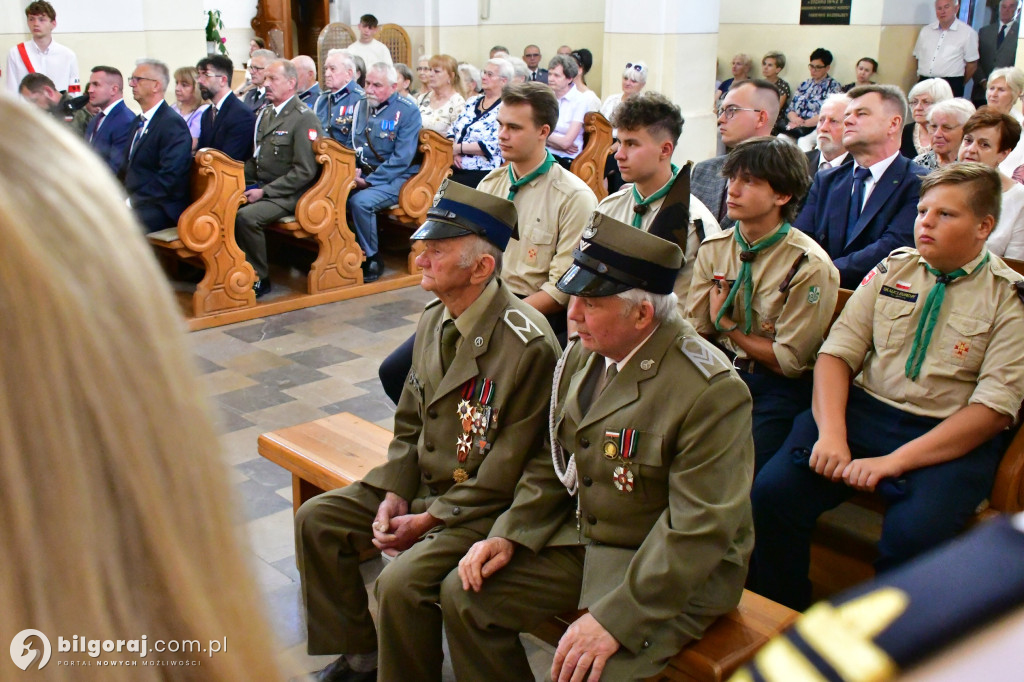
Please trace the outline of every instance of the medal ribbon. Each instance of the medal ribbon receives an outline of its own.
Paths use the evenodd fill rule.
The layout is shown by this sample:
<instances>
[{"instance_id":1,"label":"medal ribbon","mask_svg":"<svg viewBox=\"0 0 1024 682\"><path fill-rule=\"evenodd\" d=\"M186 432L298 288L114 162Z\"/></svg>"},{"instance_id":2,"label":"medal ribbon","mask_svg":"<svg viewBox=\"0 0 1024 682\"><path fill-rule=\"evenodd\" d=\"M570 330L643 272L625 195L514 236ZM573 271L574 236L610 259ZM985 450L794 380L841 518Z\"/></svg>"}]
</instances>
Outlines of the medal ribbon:
<instances>
[{"instance_id":1,"label":"medal ribbon","mask_svg":"<svg viewBox=\"0 0 1024 682\"><path fill-rule=\"evenodd\" d=\"M636 430L631 428L626 428L621 431L620 436L620 455L623 460L629 460L635 454L638 436Z\"/></svg>"},{"instance_id":2,"label":"medal ribbon","mask_svg":"<svg viewBox=\"0 0 1024 682\"><path fill-rule=\"evenodd\" d=\"M554 162L554 158L550 151L546 151L546 156L544 162L535 170L519 180L516 180L513 172L511 162L508 166L508 174L511 184L507 198L509 201L513 200L517 192L525 185L535 179L547 173L551 168Z\"/></svg>"},{"instance_id":3,"label":"medal ribbon","mask_svg":"<svg viewBox=\"0 0 1024 682\"><path fill-rule=\"evenodd\" d=\"M752 270L751 264L755 259L758 252L765 250L786 237L791 227L788 222L784 222L782 226L775 234L752 247L746 242L741 233L740 226L736 225L734 232L735 241L740 245L741 249L740 255L741 265L737 278L713 323L718 332L730 332L736 329L738 324L729 329L723 329L719 324L722 317L731 309L739 289L744 289L744 334L750 334L753 319L752 300L753 287Z\"/></svg>"},{"instance_id":4,"label":"medal ribbon","mask_svg":"<svg viewBox=\"0 0 1024 682\"><path fill-rule=\"evenodd\" d=\"M946 285L959 278L968 274L964 268L960 268L949 274L945 274L921 261L929 273L936 276L937 282L932 288L927 298L915 333L910 352L905 367L905 376L912 381L916 381L923 363L945 295ZM987 252L977 267L983 267L990 259Z\"/></svg>"},{"instance_id":5,"label":"medal ribbon","mask_svg":"<svg viewBox=\"0 0 1024 682\"><path fill-rule=\"evenodd\" d=\"M632 186L632 194L635 204L633 208L634 214L632 220L632 226L639 229L641 227L643 215L647 213L649 205L668 194L679 171L679 169L675 164L671 164L672 179L668 182L660 189L644 200L639 193L634 183Z\"/></svg>"}]
</instances>

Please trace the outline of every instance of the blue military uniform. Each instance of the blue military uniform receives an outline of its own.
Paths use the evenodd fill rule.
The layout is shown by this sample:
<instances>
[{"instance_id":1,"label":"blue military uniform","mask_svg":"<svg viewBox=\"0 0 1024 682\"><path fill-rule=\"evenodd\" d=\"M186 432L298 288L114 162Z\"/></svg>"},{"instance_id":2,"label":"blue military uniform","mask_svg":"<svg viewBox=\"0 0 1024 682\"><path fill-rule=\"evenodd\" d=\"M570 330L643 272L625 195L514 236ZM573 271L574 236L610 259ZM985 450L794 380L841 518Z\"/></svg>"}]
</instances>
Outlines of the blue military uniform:
<instances>
[{"instance_id":1,"label":"blue military uniform","mask_svg":"<svg viewBox=\"0 0 1024 682\"><path fill-rule=\"evenodd\" d=\"M326 134L347 148L353 148L352 138L353 134L353 121L356 108L365 95L364 90L353 80L336 92L321 92L314 105L311 105L322 125Z\"/></svg>"},{"instance_id":2,"label":"blue military uniform","mask_svg":"<svg viewBox=\"0 0 1024 682\"><path fill-rule=\"evenodd\" d=\"M353 123L353 146L363 175L369 186L350 195L349 205L358 240L369 263L376 259L378 244L376 212L396 203L403 183L418 172L420 165L413 163L418 146L421 118L418 108L408 99L394 93L372 112L365 98L358 105Z\"/></svg>"},{"instance_id":3,"label":"blue military uniform","mask_svg":"<svg viewBox=\"0 0 1024 682\"><path fill-rule=\"evenodd\" d=\"M312 109L314 108L318 99L322 93L318 83L314 83L309 89L301 93L297 93L297 95L302 102Z\"/></svg>"}]
</instances>

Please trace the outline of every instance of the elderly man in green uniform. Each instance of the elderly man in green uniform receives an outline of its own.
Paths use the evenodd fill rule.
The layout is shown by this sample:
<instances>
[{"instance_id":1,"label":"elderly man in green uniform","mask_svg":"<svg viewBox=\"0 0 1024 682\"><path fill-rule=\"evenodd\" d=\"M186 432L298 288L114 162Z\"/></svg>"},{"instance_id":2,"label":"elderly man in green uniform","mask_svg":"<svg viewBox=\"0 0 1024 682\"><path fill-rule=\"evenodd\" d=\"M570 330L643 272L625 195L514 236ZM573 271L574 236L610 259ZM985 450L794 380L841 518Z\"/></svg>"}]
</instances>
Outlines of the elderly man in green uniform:
<instances>
[{"instance_id":1,"label":"elderly man in green uniform","mask_svg":"<svg viewBox=\"0 0 1024 682\"><path fill-rule=\"evenodd\" d=\"M750 589L797 609L807 608L812 594L808 574L811 534L818 516L861 490L877 490L887 503L876 569L893 567L955 536L991 492L995 473L1024 396L1024 313L1022 277L986 249L986 240L1000 217L1001 185L998 173L979 163L957 163L923 177L914 230L916 249L898 248L867 274L831 329L815 363L812 409L798 416L783 446L758 474L752 492L757 538Z\"/></svg>"},{"instance_id":2,"label":"elderly man in green uniform","mask_svg":"<svg viewBox=\"0 0 1024 682\"><path fill-rule=\"evenodd\" d=\"M660 94L651 92L626 99L615 110L612 123L617 129L619 148L615 155L622 177L628 184L601 201L597 210L615 219L679 244L684 254L684 262L674 290L681 306L685 305L698 248L706 237L720 233L721 229L715 217L690 191L690 167L679 169L671 161L682 131L684 121L679 107Z\"/></svg>"},{"instance_id":3,"label":"elderly man in green uniform","mask_svg":"<svg viewBox=\"0 0 1024 682\"><path fill-rule=\"evenodd\" d=\"M258 298L269 292L271 287L264 232L265 226L293 213L299 198L315 181L319 168L311 145L323 131L314 112L296 97L297 72L290 60L275 60L264 70L264 85L269 105L263 109L256 123L254 155L245 162L246 196L247 203L238 210L236 221L236 239L256 273L255 291Z\"/></svg>"},{"instance_id":4,"label":"elderly man in green uniform","mask_svg":"<svg viewBox=\"0 0 1024 682\"><path fill-rule=\"evenodd\" d=\"M395 416L395 432L387 463L369 472L361 482L318 496L301 507L296 516L296 546L307 616L309 654L345 654L318 674L318 680L440 680L442 667L440 583L474 542L484 539L495 519L509 506L526 461L546 450L544 438L551 378L558 352L557 342L542 315L510 293L498 277L503 251L516 226L516 212L511 202L453 183L444 184L425 223L411 238L426 243L416 262L423 270L422 287L440 299L428 305L418 324L411 368ZM358 567L359 554L373 547L403 552L382 571L375 588L378 603L377 634L367 608L367 598Z\"/></svg>"},{"instance_id":5,"label":"elderly man in green uniform","mask_svg":"<svg viewBox=\"0 0 1024 682\"><path fill-rule=\"evenodd\" d=\"M749 393L723 354L678 315L673 289L683 257L678 246L596 212L558 289L573 296L568 311L580 337L566 351L555 372L551 421L552 462L538 456L531 460L518 486L513 504L491 528L489 538L474 545L442 584L441 601L453 664L458 679L519 681L533 678L518 636L551 616L578 608L590 609L567 629L554 656L552 679L629 680L654 676L687 641L699 637L715 618L735 607L741 595L753 539L749 494L753 465Z\"/></svg>"},{"instance_id":6,"label":"elderly man in green uniform","mask_svg":"<svg viewBox=\"0 0 1024 682\"><path fill-rule=\"evenodd\" d=\"M697 331L723 348L752 393L756 473L777 450L789 433L796 416L811 406L811 369L833 315L839 288L839 272L824 249L808 236L789 224L810 184L805 156L797 147L778 138L760 137L739 143L727 156L722 171L728 179L727 195L728 217L737 223L725 232L708 237L698 253L685 314Z\"/></svg>"}]
</instances>

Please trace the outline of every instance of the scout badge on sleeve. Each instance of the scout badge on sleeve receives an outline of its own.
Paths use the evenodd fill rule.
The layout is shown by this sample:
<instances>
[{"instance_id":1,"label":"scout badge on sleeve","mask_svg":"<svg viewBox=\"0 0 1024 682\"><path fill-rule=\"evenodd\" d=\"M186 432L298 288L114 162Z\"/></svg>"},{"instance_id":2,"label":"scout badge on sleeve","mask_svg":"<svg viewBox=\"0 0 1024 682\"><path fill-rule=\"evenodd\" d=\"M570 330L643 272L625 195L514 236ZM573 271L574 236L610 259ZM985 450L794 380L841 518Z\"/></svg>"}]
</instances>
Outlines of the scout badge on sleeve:
<instances>
[{"instance_id":1,"label":"scout badge on sleeve","mask_svg":"<svg viewBox=\"0 0 1024 682\"><path fill-rule=\"evenodd\" d=\"M613 469L613 482L617 490L628 493L632 492L634 488L634 476L629 467L629 462L635 455L638 437L638 432L634 429L627 428L620 431L605 431L604 454L606 458L619 460L622 464Z\"/></svg>"},{"instance_id":2,"label":"scout badge on sleeve","mask_svg":"<svg viewBox=\"0 0 1024 682\"><path fill-rule=\"evenodd\" d=\"M485 378L479 382L474 378L467 381L462 387L462 399L457 406L457 416L461 423L463 433L457 437L457 458L459 465L453 472L453 480L458 484L468 479L468 474L462 465L475 445L481 455L486 454L490 447L487 431L491 424L493 414L496 422L496 410L490 404L495 388L493 379Z\"/></svg>"}]
</instances>

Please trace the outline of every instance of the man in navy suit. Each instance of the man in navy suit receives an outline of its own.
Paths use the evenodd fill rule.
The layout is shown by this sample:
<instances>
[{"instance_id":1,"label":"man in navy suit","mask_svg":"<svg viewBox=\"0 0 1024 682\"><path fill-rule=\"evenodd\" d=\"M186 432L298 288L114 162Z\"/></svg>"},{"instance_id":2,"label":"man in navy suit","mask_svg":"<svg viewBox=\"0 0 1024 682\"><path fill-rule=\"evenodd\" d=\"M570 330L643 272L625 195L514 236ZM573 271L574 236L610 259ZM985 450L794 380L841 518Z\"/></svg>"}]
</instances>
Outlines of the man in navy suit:
<instances>
[{"instance_id":1,"label":"man in navy suit","mask_svg":"<svg viewBox=\"0 0 1024 682\"><path fill-rule=\"evenodd\" d=\"M921 177L929 171L899 154L903 123L907 110L907 103L901 89L890 85L864 85L848 92L851 101L845 112L843 144L854 159L854 164L819 172L815 177L805 205L793 226L815 238L827 251L840 272L840 283L843 288L855 289L868 272L897 247L913 246L913 227L916 216Z\"/></svg>"},{"instance_id":2,"label":"man in navy suit","mask_svg":"<svg viewBox=\"0 0 1024 682\"><path fill-rule=\"evenodd\" d=\"M214 148L243 163L252 156L255 124L256 118L251 109L243 104L231 91L230 80L233 70L232 60L222 55L213 55L199 61L197 65L199 86L203 97L212 103L202 115L197 148Z\"/></svg>"},{"instance_id":3,"label":"man in navy suit","mask_svg":"<svg viewBox=\"0 0 1024 682\"><path fill-rule=\"evenodd\" d=\"M119 174L128 195L128 203L148 233L174 226L189 202L189 170L191 162L192 138L185 120L165 103L164 97L170 76L167 66L159 60L143 59L138 61L129 83L135 99L144 112L135 119L124 162Z\"/></svg>"},{"instance_id":4,"label":"man in navy suit","mask_svg":"<svg viewBox=\"0 0 1024 682\"><path fill-rule=\"evenodd\" d=\"M249 69L252 87L245 93L242 100L255 114L267 105L266 89L264 85L265 71L271 62L277 59L277 55L273 51L265 49L254 50L250 56Z\"/></svg>"},{"instance_id":5,"label":"man in navy suit","mask_svg":"<svg viewBox=\"0 0 1024 682\"><path fill-rule=\"evenodd\" d=\"M296 96L311 109L313 109L321 92L317 78L317 71L316 64L312 58L306 55L298 55L291 60L298 74L298 80Z\"/></svg>"},{"instance_id":6,"label":"man in navy suit","mask_svg":"<svg viewBox=\"0 0 1024 682\"><path fill-rule=\"evenodd\" d=\"M92 68L88 90L89 103L99 111L86 128L85 138L88 143L104 160L114 174L118 172L125 156L125 149L134 131L133 123L135 116L128 108L123 100L123 76L118 69L108 66L97 66Z\"/></svg>"}]
</instances>

